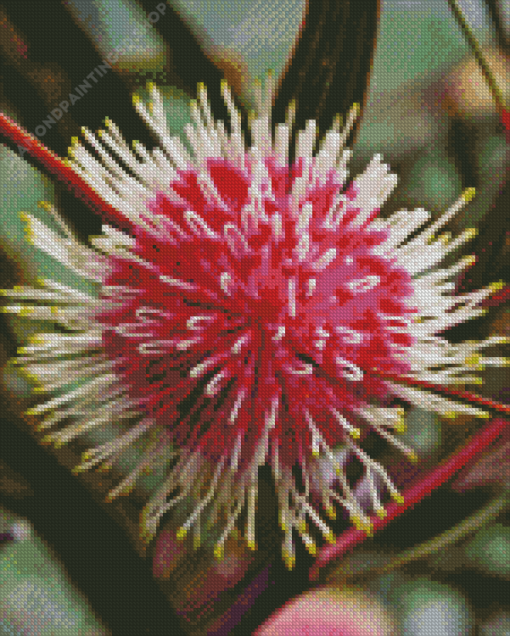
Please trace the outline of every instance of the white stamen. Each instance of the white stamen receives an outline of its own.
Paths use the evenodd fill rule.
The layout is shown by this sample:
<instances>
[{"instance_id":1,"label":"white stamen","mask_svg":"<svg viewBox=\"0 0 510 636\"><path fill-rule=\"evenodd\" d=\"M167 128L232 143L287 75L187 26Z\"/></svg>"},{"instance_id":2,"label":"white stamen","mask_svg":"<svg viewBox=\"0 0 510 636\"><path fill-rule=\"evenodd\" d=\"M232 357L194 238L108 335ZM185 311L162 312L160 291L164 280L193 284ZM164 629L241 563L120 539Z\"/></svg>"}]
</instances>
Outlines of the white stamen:
<instances>
[{"instance_id":1,"label":"white stamen","mask_svg":"<svg viewBox=\"0 0 510 636\"><path fill-rule=\"evenodd\" d=\"M339 356L338 355L335 359L336 364L340 367L343 377L350 380L354 381L358 381L362 380L363 376L363 371L358 367L352 363Z\"/></svg>"},{"instance_id":2,"label":"white stamen","mask_svg":"<svg viewBox=\"0 0 510 636\"><path fill-rule=\"evenodd\" d=\"M285 326L281 325L279 326L278 326L276 335L272 337L272 340L276 342L277 341L281 340L284 337L285 333Z\"/></svg>"},{"instance_id":3,"label":"white stamen","mask_svg":"<svg viewBox=\"0 0 510 636\"><path fill-rule=\"evenodd\" d=\"M378 285L380 281L380 277L375 275L369 275L364 278L351 281L347 283L347 287L354 293L362 293L370 290L374 288Z\"/></svg>"},{"instance_id":4,"label":"white stamen","mask_svg":"<svg viewBox=\"0 0 510 636\"><path fill-rule=\"evenodd\" d=\"M296 278L290 278L288 282L288 296L289 314L292 318L296 316Z\"/></svg>"},{"instance_id":5,"label":"white stamen","mask_svg":"<svg viewBox=\"0 0 510 636\"><path fill-rule=\"evenodd\" d=\"M324 252L320 257L315 263L312 263L310 267L315 271L320 272L327 268L335 259L337 255L337 251L336 248L331 248Z\"/></svg>"},{"instance_id":6,"label":"white stamen","mask_svg":"<svg viewBox=\"0 0 510 636\"><path fill-rule=\"evenodd\" d=\"M223 272L220 277L220 285L223 292L227 295L231 295L230 286L231 286L232 278L229 272Z\"/></svg>"}]
</instances>

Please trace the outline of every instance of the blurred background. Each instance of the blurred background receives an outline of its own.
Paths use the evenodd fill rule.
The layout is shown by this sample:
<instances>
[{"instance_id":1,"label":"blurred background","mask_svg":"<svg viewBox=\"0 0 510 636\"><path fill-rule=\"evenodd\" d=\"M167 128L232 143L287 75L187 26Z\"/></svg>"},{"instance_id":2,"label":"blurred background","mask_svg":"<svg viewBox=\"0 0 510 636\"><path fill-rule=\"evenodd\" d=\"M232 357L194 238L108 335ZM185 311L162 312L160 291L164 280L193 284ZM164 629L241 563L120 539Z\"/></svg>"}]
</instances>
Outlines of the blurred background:
<instances>
[{"instance_id":1,"label":"blurred background","mask_svg":"<svg viewBox=\"0 0 510 636\"><path fill-rule=\"evenodd\" d=\"M279 80L273 118L282 122L290 99L296 99L298 125L317 117L321 136L339 113L344 116L354 101L362 102L362 115L353 137L352 176L360 172L377 152L399 177L399 184L381 214L386 215L400 208L424 207L439 215L469 186L477 187L477 197L449 224L452 234L476 226L479 234L465 250L479 259L458 286L465 291L507 278L510 249L509 148L486 81L447 0L220 0L72 0L50 2L1 0L0 5L0 108L31 132L43 125L41 140L62 157L82 125L96 131L108 115L128 138L153 146L154 141L132 107L133 94L146 98L146 81L155 81L163 92L169 130L181 135L198 82L206 81L215 116L226 118L218 87L223 76L232 86L245 123L253 104L252 83L271 69ZM71 475L83 447L48 449L21 413L31 402L31 384L8 360L40 325L3 314L0 351L2 409L0 419L0 634L251 634L263 623L260 634L299 634L303 621L319 625L320 617L335 615L343 634L510 635L510 531L508 511L510 436L503 436L460 474L348 556L324 569L317 584L309 581L310 556L298 552L296 569L289 574L281 562L274 496L268 472L261 471L257 552L248 554L241 540L233 538L224 562L216 563L205 550L173 542L176 519L165 519L158 537L145 553L138 536L138 515L144 500L162 478L161 470L144 477L129 499L103 504L105 492L136 460L136 450L109 474ZM100 232L101 220L29 158L0 137L0 288L47 275L77 287L85 283L27 242L19 211L30 211L52 226L53 222L36 201L52 200L82 239ZM412 483L457 449L481 423L464 418L446 421L414 408L407 415L406 441L422 458L414 474L382 445L371 450L391 466L398 482ZM510 103L510 2L506 0L458 0L506 101ZM510 334L509 304L499 304L484 317L447 334L453 340ZM510 403L509 370L488 370L480 393ZM60 106L88 78L90 89L65 111ZM61 108L52 125L42 124L51 112Z\"/></svg>"}]
</instances>

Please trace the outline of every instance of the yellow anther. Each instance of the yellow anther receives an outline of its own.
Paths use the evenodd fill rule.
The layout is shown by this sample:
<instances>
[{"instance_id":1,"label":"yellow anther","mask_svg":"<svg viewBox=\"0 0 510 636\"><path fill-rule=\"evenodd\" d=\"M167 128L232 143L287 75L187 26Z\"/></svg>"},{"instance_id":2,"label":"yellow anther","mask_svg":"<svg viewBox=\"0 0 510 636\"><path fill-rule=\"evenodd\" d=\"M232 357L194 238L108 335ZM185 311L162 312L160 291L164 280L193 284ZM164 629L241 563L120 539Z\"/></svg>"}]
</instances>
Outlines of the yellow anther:
<instances>
[{"instance_id":1,"label":"yellow anther","mask_svg":"<svg viewBox=\"0 0 510 636\"><path fill-rule=\"evenodd\" d=\"M505 285L506 284L502 281L497 281L499 282L494 282L490 284L489 289L490 287L491 292L495 292L501 290Z\"/></svg>"},{"instance_id":2,"label":"yellow anther","mask_svg":"<svg viewBox=\"0 0 510 636\"><path fill-rule=\"evenodd\" d=\"M224 550L223 543L219 543L221 544L216 544L214 550L214 554L215 558L219 560L223 559L224 554Z\"/></svg>"},{"instance_id":3,"label":"yellow anther","mask_svg":"<svg viewBox=\"0 0 510 636\"><path fill-rule=\"evenodd\" d=\"M453 411L448 411L446 412L445 412L443 417L446 418L451 419L455 419L457 416L457 412Z\"/></svg>"},{"instance_id":4,"label":"yellow anther","mask_svg":"<svg viewBox=\"0 0 510 636\"><path fill-rule=\"evenodd\" d=\"M471 201L474 197L476 193L476 189L473 187L469 187L464 191L462 195L462 199L467 203Z\"/></svg>"},{"instance_id":5,"label":"yellow anther","mask_svg":"<svg viewBox=\"0 0 510 636\"><path fill-rule=\"evenodd\" d=\"M257 549L257 548L255 540L251 539L250 538L247 542L248 548L254 551Z\"/></svg>"},{"instance_id":6,"label":"yellow anther","mask_svg":"<svg viewBox=\"0 0 510 636\"><path fill-rule=\"evenodd\" d=\"M315 556L317 552L316 543L313 541L310 542L305 544L306 547L309 553L313 556Z\"/></svg>"},{"instance_id":7,"label":"yellow anther","mask_svg":"<svg viewBox=\"0 0 510 636\"><path fill-rule=\"evenodd\" d=\"M401 494L397 493L391 493L391 497L399 504L403 504L404 502L404 498Z\"/></svg>"},{"instance_id":8,"label":"yellow anther","mask_svg":"<svg viewBox=\"0 0 510 636\"><path fill-rule=\"evenodd\" d=\"M402 421L398 422L395 426L395 430L398 434L402 434L406 432L407 428L407 426L403 418Z\"/></svg>"},{"instance_id":9,"label":"yellow anther","mask_svg":"<svg viewBox=\"0 0 510 636\"><path fill-rule=\"evenodd\" d=\"M478 354L473 354L465 359L465 364L469 366L477 366L481 360L481 356Z\"/></svg>"},{"instance_id":10,"label":"yellow anther","mask_svg":"<svg viewBox=\"0 0 510 636\"><path fill-rule=\"evenodd\" d=\"M360 429L356 428L353 429L349 431L349 432L351 436L355 439L361 438L360 437L361 433Z\"/></svg>"},{"instance_id":11,"label":"yellow anther","mask_svg":"<svg viewBox=\"0 0 510 636\"><path fill-rule=\"evenodd\" d=\"M176 538L179 540L183 540L186 536L188 531L187 528L183 527L180 527L176 534Z\"/></svg>"},{"instance_id":12,"label":"yellow anther","mask_svg":"<svg viewBox=\"0 0 510 636\"><path fill-rule=\"evenodd\" d=\"M52 207L50 203L46 201L38 201L38 206L46 211L50 211Z\"/></svg>"},{"instance_id":13,"label":"yellow anther","mask_svg":"<svg viewBox=\"0 0 510 636\"><path fill-rule=\"evenodd\" d=\"M385 509L383 508L378 508L376 512L377 516L382 519L384 519L387 515L387 513Z\"/></svg>"},{"instance_id":14,"label":"yellow anther","mask_svg":"<svg viewBox=\"0 0 510 636\"><path fill-rule=\"evenodd\" d=\"M413 451L410 451L407 455L408 459L413 463L418 463L419 459L418 455Z\"/></svg>"},{"instance_id":15,"label":"yellow anther","mask_svg":"<svg viewBox=\"0 0 510 636\"><path fill-rule=\"evenodd\" d=\"M335 508L331 505L327 505L325 508L326 513L330 519L335 520L336 518L336 513Z\"/></svg>"},{"instance_id":16,"label":"yellow anther","mask_svg":"<svg viewBox=\"0 0 510 636\"><path fill-rule=\"evenodd\" d=\"M336 538L333 532L329 530L325 536L327 542L332 544L336 543Z\"/></svg>"},{"instance_id":17,"label":"yellow anther","mask_svg":"<svg viewBox=\"0 0 510 636\"><path fill-rule=\"evenodd\" d=\"M283 553L283 557L286 567L290 570L292 570L295 564L295 557L286 550L284 550Z\"/></svg>"}]
</instances>

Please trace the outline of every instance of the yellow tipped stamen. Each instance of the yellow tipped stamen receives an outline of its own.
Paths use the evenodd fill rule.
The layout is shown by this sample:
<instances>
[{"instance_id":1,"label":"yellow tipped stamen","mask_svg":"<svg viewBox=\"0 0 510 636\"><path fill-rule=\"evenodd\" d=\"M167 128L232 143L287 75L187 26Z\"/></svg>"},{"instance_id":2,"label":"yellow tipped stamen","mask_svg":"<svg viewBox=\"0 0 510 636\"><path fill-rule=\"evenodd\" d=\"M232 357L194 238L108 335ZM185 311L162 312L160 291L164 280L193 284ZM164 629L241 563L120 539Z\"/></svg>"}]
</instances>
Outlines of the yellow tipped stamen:
<instances>
[{"instance_id":1,"label":"yellow tipped stamen","mask_svg":"<svg viewBox=\"0 0 510 636\"><path fill-rule=\"evenodd\" d=\"M399 504L403 504L404 502L404 498L401 494L397 493L391 493L391 496L394 501Z\"/></svg>"},{"instance_id":2,"label":"yellow tipped stamen","mask_svg":"<svg viewBox=\"0 0 510 636\"><path fill-rule=\"evenodd\" d=\"M407 455L408 459L413 463L417 463L419 462L419 458L417 454L413 451L411 451L407 453Z\"/></svg>"},{"instance_id":3,"label":"yellow tipped stamen","mask_svg":"<svg viewBox=\"0 0 510 636\"><path fill-rule=\"evenodd\" d=\"M331 544L332 544L336 543L336 538L333 532L332 531L328 531L328 532L325 536L326 541Z\"/></svg>"},{"instance_id":4,"label":"yellow tipped stamen","mask_svg":"<svg viewBox=\"0 0 510 636\"><path fill-rule=\"evenodd\" d=\"M183 527L179 528L179 529L176 534L176 538L181 541L182 540L186 537L188 531L187 528Z\"/></svg>"},{"instance_id":5,"label":"yellow tipped stamen","mask_svg":"<svg viewBox=\"0 0 510 636\"><path fill-rule=\"evenodd\" d=\"M325 509L326 513L331 520L335 520L336 518L336 512L333 506L332 505L328 505Z\"/></svg>"},{"instance_id":6,"label":"yellow tipped stamen","mask_svg":"<svg viewBox=\"0 0 510 636\"><path fill-rule=\"evenodd\" d=\"M405 433L407 429L407 425L402 417L402 421L399 422L395 425L394 430L399 434L403 434Z\"/></svg>"},{"instance_id":7,"label":"yellow tipped stamen","mask_svg":"<svg viewBox=\"0 0 510 636\"><path fill-rule=\"evenodd\" d=\"M467 203L471 201L474 197L476 193L476 189L473 187L469 187L463 192L461 196L463 200Z\"/></svg>"},{"instance_id":8,"label":"yellow tipped stamen","mask_svg":"<svg viewBox=\"0 0 510 636\"><path fill-rule=\"evenodd\" d=\"M443 416L445 418L452 419L456 419L458 413L454 411L447 411L449 412L445 412Z\"/></svg>"},{"instance_id":9,"label":"yellow tipped stamen","mask_svg":"<svg viewBox=\"0 0 510 636\"><path fill-rule=\"evenodd\" d=\"M478 354L473 354L473 355L466 358L464 363L468 366L476 367L475 366L479 365L481 358L482 357Z\"/></svg>"},{"instance_id":10,"label":"yellow tipped stamen","mask_svg":"<svg viewBox=\"0 0 510 636\"><path fill-rule=\"evenodd\" d=\"M256 542L252 539L251 539L247 541L248 548L254 551L257 549Z\"/></svg>"},{"instance_id":11,"label":"yellow tipped stamen","mask_svg":"<svg viewBox=\"0 0 510 636\"><path fill-rule=\"evenodd\" d=\"M217 560L222 560L224 555L224 548L222 543L218 544L216 544L214 550L214 555Z\"/></svg>"},{"instance_id":12,"label":"yellow tipped stamen","mask_svg":"<svg viewBox=\"0 0 510 636\"><path fill-rule=\"evenodd\" d=\"M313 540L309 540L311 541L305 543L305 546L309 553L313 556L315 556L317 552L317 548L315 543Z\"/></svg>"},{"instance_id":13,"label":"yellow tipped stamen","mask_svg":"<svg viewBox=\"0 0 510 636\"><path fill-rule=\"evenodd\" d=\"M383 508L378 508L376 512L377 516L382 519L386 518L387 514L386 510Z\"/></svg>"},{"instance_id":14,"label":"yellow tipped stamen","mask_svg":"<svg viewBox=\"0 0 510 636\"><path fill-rule=\"evenodd\" d=\"M52 207L50 203L46 201L38 201L38 206L48 212L50 211ZM77 138L72 138L75 139Z\"/></svg>"},{"instance_id":15,"label":"yellow tipped stamen","mask_svg":"<svg viewBox=\"0 0 510 636\"><path fill-rule=\"evenodd\" d=\"M476 417L484 419L487 419L491 417L491 414L488 412L480 412L476 414Z\"/></svg>"},{"instance_id":16,"label":"yellow tipped stamen","mask_svg":"<svg viewBox=\"0 0 510 636\"><path fill-rule=\"evenodd\" d=\"M359 428L354 428L348 432L354 439L356 439L360 438L361 432Z\"/></svg>"},{"instance_id":17,"label":"yellow tipped stamen","mask_svg":"<svg viewBox=\"0 0 510 636\"><path fill-rule=\"evenodd\" d=\"M284 550L283 553L283 557L286 567L290 570L292 570L295 564L295 557L288 552L288 551Z\"/></svg>"},{"instance_id":18,"label":"yellow tipped stamen","mask_svg":"<svg viewBox=\"0 0 510 636\"><path fill-rule=\"evenodd\" d=\"M500 290L505 287L505 283L502 281L498 281L500 282L495 282L491 283L489 287L492 293L493 293Z\"/></svg>"}]
</instances>

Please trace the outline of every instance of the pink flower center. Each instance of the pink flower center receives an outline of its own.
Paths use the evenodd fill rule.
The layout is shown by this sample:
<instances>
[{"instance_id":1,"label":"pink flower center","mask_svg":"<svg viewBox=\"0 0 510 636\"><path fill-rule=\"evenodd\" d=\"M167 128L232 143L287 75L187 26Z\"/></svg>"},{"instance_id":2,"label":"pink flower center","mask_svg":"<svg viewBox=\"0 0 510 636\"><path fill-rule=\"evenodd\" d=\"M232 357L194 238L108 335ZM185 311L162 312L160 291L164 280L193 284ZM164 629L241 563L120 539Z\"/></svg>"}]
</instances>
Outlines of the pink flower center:
<instances>
[{"instance_id":1,"label":"pink flower center","mask_svg":"<svg viewBox=\"0 0 510 636\"><path fill-rule=\"evenodd\" d=\"M207 159L207 185L197 171L182 172L172 188L178 197L159 193L147 203L146 228L138 230L135 252L146 263L114 257L115 268L104 284L120 287L118 300L98 318L107 327L103 342L112 359L119 359L117 371L133 396L142 400L145 408L159 423L164 424L173 440L217 457L227 450L233 452L238 431L244 435L241 462L249 460L264 429L269 404L278 396L281 406L269 439L279 445L280 457L289 465L299 460L311 441L305 413L310 413L330 447L341 442L345 433L332 414L332 408L353 422L353 411L369 401L384 401L387 393L384 382L369 374L371 370L399 374L409 369L397 356L413 343L405 325L412 308L405 303L412 290L411 276L391 260L374 253L373 249L387 238L386 232L368 228L378 209L362 225L355 222L360 210L355 183L336 201L342 187L332 169L324 183L313 179L313 161L306 171L301 158L291 169L277 166L274 156L265 160L266 172L260 177L255 161L247 154L244 172L225 159ZM293 185L307 176L300 201L293 200ZM150 230L154 216L160 220L155 231Z\"/></svg>"}]
</instances>

